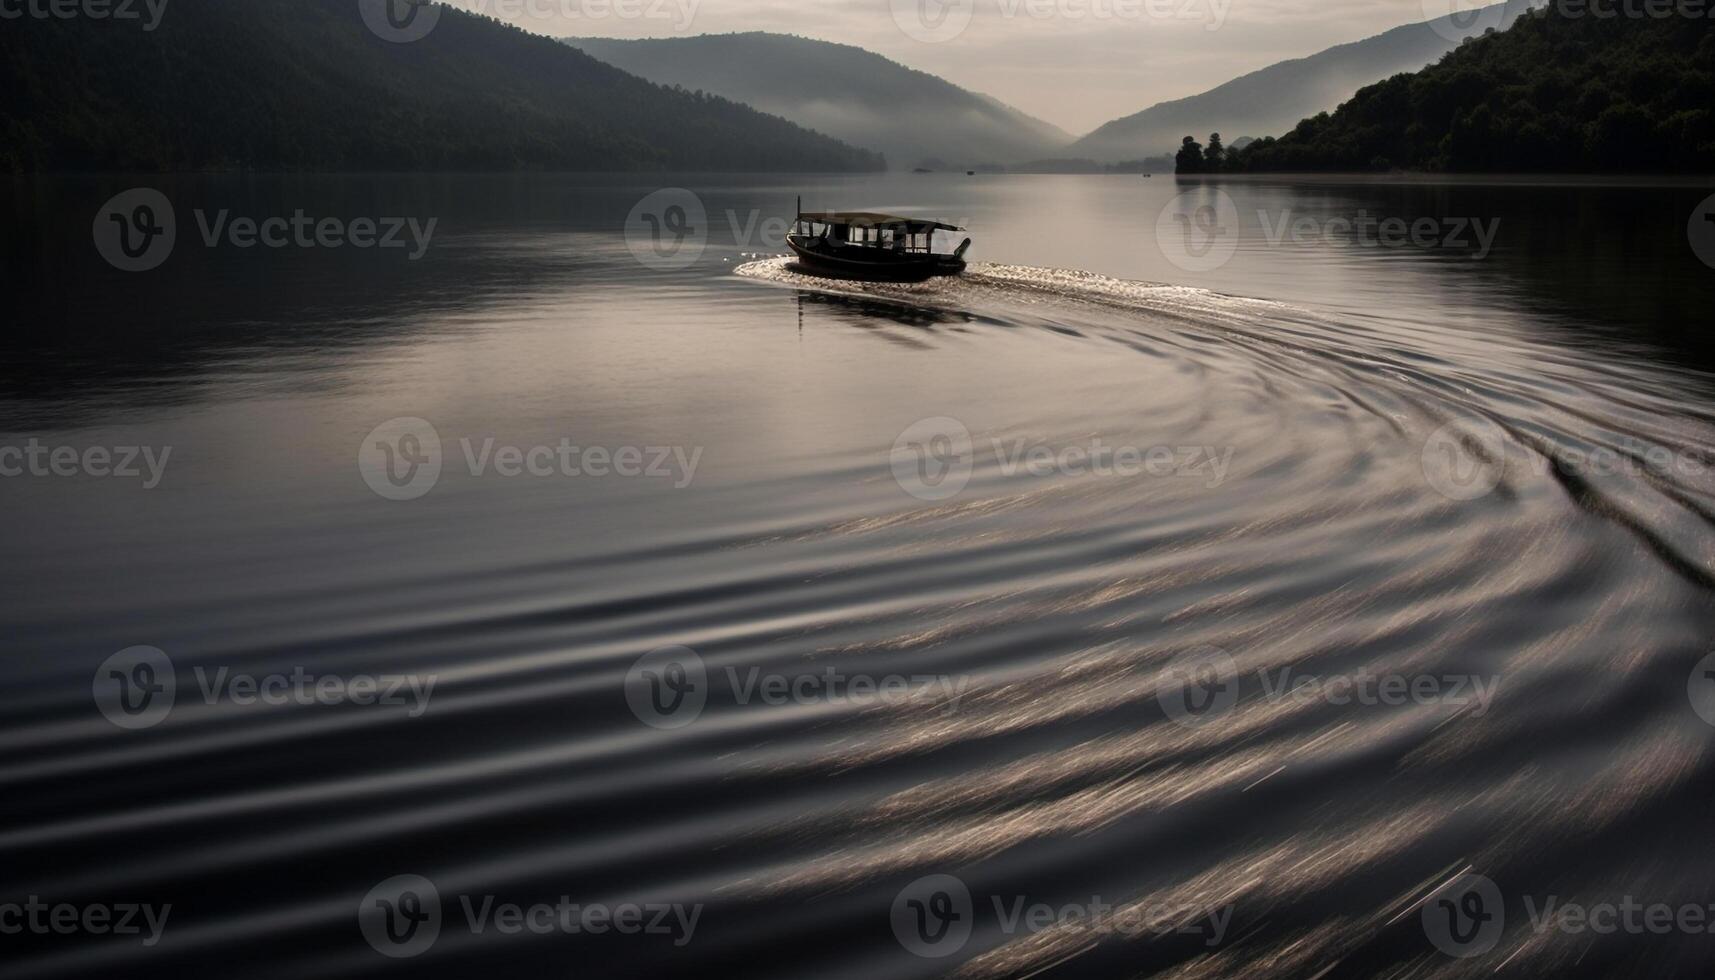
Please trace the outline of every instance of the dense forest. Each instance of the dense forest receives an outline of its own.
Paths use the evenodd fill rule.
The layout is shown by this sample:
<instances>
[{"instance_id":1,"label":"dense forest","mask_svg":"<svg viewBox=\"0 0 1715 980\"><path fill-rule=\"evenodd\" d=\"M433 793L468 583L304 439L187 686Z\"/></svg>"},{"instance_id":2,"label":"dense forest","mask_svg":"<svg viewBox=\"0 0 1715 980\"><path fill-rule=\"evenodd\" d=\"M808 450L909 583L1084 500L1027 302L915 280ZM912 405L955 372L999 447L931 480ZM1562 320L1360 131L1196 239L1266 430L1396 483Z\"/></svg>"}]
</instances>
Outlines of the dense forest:
<instances>
[{"instance_id":1,"label":"dense forest","mask_svg":"<svg viewBox=\"0 0 1715 980\"><path fill-rule=\"evenodd\" d=\"M1521 17L1510 29L1471 39L1430 67L1413 74L1400 74L1363 89L1335 111L1306 119L1284 137L1258 140L1210 164L1188 138L1180 156L1205 172L1360 171L1414 170L1460 172L1710 172L1715 164L1715 21L1677 17L1662 19L1567 17L1550 8Z\"/></svg>"},{"instance_id":2,"label":"dense forest","mask_svg":"<svg viewBox=\"0 0 1715 980\"><path fill-rule=\"evenodd\" d=\"M0 32L0 172L67 170L512 170L875 170L885 166L882 158L725 99L651 84L557 42L475 15L444 7L431 34L410 43L390 43L368 31L353 0L173 0L151 33L134 22L90 19L13 19Z\"/></svg>"}]
</instances>

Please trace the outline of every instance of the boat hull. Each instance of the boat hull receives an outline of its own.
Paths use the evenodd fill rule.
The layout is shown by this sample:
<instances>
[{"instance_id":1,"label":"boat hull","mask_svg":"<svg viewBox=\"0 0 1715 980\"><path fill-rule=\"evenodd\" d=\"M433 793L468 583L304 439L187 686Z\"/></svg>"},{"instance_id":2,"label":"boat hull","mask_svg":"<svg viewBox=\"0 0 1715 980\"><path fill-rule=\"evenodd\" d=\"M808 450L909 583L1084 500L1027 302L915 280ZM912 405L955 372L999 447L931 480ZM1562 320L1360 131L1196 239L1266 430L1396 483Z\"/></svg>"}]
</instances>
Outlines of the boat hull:
<instances>
[{"instance_id":1,"label":"boat hull","mask_svg":"<svg viewBox=\"0 0 1715 980\"><path fill-rule=\"evenodd\" d=\"M881 249L845 248L838 254L803 243L790 236L786 242L797 257L799 265L812 274L826 277L862 281L899 282L921 282L934 277L961 274L966 268L965 260L953 256L916 254L900 256L892 255ZM852 253L873 252L873 256Z\"/></svg>"}]
</instances>

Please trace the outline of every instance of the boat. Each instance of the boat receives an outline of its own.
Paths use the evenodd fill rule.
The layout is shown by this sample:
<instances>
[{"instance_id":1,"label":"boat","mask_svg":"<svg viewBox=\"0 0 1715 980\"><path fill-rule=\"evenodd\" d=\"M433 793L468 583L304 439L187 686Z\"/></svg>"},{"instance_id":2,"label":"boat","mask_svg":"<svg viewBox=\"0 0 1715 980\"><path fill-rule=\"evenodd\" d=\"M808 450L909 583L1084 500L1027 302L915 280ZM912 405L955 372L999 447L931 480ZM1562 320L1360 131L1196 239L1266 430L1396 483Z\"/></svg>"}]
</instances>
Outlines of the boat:
<instances>
[{"instance_id":1,"label":"boat","mask_svg":"<svg viewBox=\"0 0 1715 980\"><path fill-rule=\"evenodd\" d=\"M959 233L966 229L939 221L863 211L803 212L801 208L786 241L806 271L828 277L869 281L920 282L932 277L957 275L966 270L965 254L972 243L968 237L950 254L933 250L935 233Z\"/></svg>"}]
</instances>

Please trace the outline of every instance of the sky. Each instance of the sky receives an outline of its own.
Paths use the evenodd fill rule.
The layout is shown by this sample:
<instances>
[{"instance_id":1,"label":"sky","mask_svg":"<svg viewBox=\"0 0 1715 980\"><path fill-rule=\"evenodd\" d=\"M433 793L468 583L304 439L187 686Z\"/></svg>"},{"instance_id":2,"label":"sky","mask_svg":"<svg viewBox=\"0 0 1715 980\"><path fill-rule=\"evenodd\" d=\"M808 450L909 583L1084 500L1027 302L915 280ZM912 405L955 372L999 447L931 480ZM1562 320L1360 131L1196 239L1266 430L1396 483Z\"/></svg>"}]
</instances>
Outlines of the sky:
<instances>
[{"instance_id":1,"label":"sky","mask_svg":"<svg viewBox=\"0 0 1715 980\"><path fill-rule=\"evenodd\" d=\"M674 37L761 30L856 45L998 99L1077 135L1161 101L1192 95L1258 68L1472 6L1470 0L448 0L452 5L484 13L534 32L553 36Z\"/></svg>"}]
</instances>

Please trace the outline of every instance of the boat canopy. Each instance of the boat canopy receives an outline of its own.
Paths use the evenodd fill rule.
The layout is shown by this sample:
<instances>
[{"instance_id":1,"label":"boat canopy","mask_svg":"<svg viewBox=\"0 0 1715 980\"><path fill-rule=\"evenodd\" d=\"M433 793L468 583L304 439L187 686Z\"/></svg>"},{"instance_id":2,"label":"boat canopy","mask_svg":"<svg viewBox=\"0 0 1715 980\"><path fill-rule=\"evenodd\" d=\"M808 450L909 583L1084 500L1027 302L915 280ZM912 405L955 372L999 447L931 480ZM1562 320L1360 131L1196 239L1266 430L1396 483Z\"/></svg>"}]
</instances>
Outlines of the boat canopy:
<instances>
[{"instance_id":1,"label":"boat canopy","mask_svg":"<svg viewBox=\"0 0 1715 980\"><path fill-rule=\"evenodd\" d=\"M901 229L908 234L922 234L937 231L959 232L966 230L954 225L926 219L906 217L877 212L843 211L800 212L797 220L838 226Z\"/></svg>"}]
</instances>

